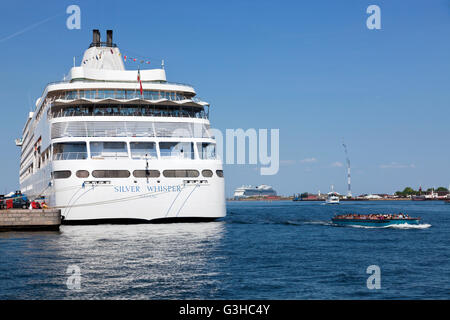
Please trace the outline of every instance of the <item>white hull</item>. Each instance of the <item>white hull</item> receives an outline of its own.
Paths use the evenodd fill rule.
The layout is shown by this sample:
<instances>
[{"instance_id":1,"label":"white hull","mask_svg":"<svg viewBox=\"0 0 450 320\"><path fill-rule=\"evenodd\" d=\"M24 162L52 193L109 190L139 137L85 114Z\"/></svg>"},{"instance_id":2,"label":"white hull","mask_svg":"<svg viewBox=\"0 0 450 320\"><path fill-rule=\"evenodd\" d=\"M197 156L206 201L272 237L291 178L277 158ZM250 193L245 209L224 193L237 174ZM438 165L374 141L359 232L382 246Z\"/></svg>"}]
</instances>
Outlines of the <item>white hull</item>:
<instances>
[{"instance_id":1,"label":"white hull","mask_svg":"<svg viewBox=\"0 0 450 320\"><path fill-rule=\"evenodd\" d=\"M158 178L123 178L105 179L79 178L73 173L69 179L39 179L40 175L36 174L34 184L27 180L27 185L37 186L24 193L31 198L41 195L45 196L46 200L51 207L60 208L64 221L69 223L84 222L98 222L111 220L139 220L146 221L175 218L179 220L200 219L216 219L226 216L224 186L224 179L215 174L211 177L207 178L200 176L196 178L166 178L162 176ZM121 160L102 161L90 160L76 161L54 161L48 166L53 166L53 171L70 168L72 172L82 169L92 171L96 169L107 167L111 169L126 168L131 171L145 168L145 161ZM214 171L223 169L219 161L202 161L200 168L194 159L193 161L151 161L151 168L162 171L167 168L176 168L196 169L200 171L206 167ZM49 168L42 168L42 176L50 177ZM24 185L23 190L27 189Z\"/></svg>"},{"instance_id":2,"label":"white hull","mask_svg":"<svg viewBox=\"0 0 450 320\"><path fill-rule=\"evenodd\" d=\"M332 198L327 198L326 200L326 204L339 204L340 202L339 203L339 198L336 199Z\"/></svg>"}]
</instances>

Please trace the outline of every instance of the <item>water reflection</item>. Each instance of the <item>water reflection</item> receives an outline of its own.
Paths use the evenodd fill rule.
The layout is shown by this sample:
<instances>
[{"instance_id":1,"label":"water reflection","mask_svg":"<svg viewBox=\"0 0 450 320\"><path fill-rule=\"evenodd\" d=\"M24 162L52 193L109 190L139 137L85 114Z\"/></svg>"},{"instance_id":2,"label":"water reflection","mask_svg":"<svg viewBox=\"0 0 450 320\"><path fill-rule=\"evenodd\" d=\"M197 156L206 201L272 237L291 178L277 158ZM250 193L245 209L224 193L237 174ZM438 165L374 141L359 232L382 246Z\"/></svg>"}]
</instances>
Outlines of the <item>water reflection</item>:
<instances>
[{"instance_id":1,"label":"water reflection","mask_svg":"<svg viewBox=\"0 0 450 320\"><path fill-rule=\"evenodd\" d=\"M0 275L0 298L81 299L152 299L163 298L172 299L184 297L196 298L212 296L219 290L221 274L224 270L227 259L219 253L225 230L224 221L210 223L192 223L141 225L62 226L60 234L56 233L35 234L27 233L4 233L0 239L1 245L14 246L21 251L20 255L12 253L10 248L4 256L0 248L1 260L11 254L16 260L0 265L0 274L5 272L9 275ZM67 277L66 270L69 265L78 265L81 270L81 290L68 290L66 286Z\"/></svg>"}]
</instances>

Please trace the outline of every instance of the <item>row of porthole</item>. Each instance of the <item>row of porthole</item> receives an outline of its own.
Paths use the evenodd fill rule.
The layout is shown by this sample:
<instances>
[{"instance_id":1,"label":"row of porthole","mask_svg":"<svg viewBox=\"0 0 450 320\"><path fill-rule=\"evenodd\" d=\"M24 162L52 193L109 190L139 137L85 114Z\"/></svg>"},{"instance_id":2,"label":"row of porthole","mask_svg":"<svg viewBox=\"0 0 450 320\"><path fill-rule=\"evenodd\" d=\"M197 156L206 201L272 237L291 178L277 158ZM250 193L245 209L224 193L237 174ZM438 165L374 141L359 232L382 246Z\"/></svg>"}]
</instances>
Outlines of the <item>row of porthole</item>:
<instances>
[{"instance_id":1,"label":"row of porthole","mask_svg":"<svg viewBox=\"0 0 450 320\"><path fill-rule=\"evenodd\" d=\"M129 170L94 170L91 175L95 178L129 178L131 174ZM163 176L169 178L194 178L199 177L200 174L198 170L181 169L179 170L163 170ZM132 175L136 178L157 178L161 175L159 170L134 170ZM70 170L62 170L58 171L54 171L52 175L54 179L65 179L70 177L72 173ZM85 170L78 170L75 175L79 178L88 178L90 175L89 171ZM213 176L213 170L206 169L201 172L203 177L207 177L208 178ZM223 178L223 170L216 170L216 176Z\"/></svg>"}]
</instances>

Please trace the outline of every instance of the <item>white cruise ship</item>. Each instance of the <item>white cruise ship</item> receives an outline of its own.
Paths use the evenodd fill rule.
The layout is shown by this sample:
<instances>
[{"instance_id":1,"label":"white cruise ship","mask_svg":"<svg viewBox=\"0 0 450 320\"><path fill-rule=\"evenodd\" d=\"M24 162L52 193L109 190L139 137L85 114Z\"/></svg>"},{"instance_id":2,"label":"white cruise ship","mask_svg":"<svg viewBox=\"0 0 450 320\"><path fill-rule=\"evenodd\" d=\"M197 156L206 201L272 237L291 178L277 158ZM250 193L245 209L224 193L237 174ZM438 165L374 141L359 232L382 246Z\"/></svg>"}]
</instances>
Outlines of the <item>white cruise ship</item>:
<instances>
[{"instance_id":1,"label":"white cruise ship","mask_svg":"<svg viewBox=\"0 0 450 320\"><path fill-rule=\"evenodd\" d=\"M234 193L234 197L235 199L252 197L275 196L277 195L276 191L270 186L266 185L262 185L254 187L249 185L247 186L243 186L236 189Z\"/></svg>"},{"instance_id":2,"label":"white cruise ship","mask_svg":"<svg viewBox=\"0 0 450 320\"><path fill-rule=\"evenodd\" d=\"M93 43L85 52L80 66L74 66L63 81L48 84L42 95L36 102L36 110L30 113L23 129L23 136L15 142L21 148L20 179L21 191L31 199L43 198L50 207L60 208L65 223L141 222L204 221L224 217L226 213L223 170L221 160L216 157L216 143L210 132L209 104L195 97L197 92L190 85L167 82L164 68L144 70L125 70L124 57L112 40L112 30L107 30L107 42L101 42L99 30L93 30Z\"/></svg>"}]
</instances>

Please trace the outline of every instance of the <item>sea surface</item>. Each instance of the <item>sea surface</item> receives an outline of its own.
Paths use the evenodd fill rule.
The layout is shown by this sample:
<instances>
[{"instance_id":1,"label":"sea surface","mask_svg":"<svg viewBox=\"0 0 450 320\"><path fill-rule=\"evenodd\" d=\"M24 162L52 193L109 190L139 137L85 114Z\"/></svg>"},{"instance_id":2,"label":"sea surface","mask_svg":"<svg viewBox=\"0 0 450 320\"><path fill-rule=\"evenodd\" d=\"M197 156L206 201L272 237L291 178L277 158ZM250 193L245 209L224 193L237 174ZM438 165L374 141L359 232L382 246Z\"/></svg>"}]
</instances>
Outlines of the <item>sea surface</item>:
<instances>
[{"instance_id":1,"label":"sea surface","mask_svg":"<svg viewBox=\"0 0 450 320\"><path fill-rule=\"evenodd\" d=\"M62 226L60 232L0 232L0 299L450 299L450 205L440 201L426 202L393 201L345 202L338 205L327 205L317 202L227 202L227 218L216 222L200 223L126 225ZM357 213L403 212L422 218L425 225L382 228L338 227L330 223L330 218L335 214L348 212ZM367 267L377 265L380 271L380 289L369 289Z\"/></svg>"}]
</instances>

